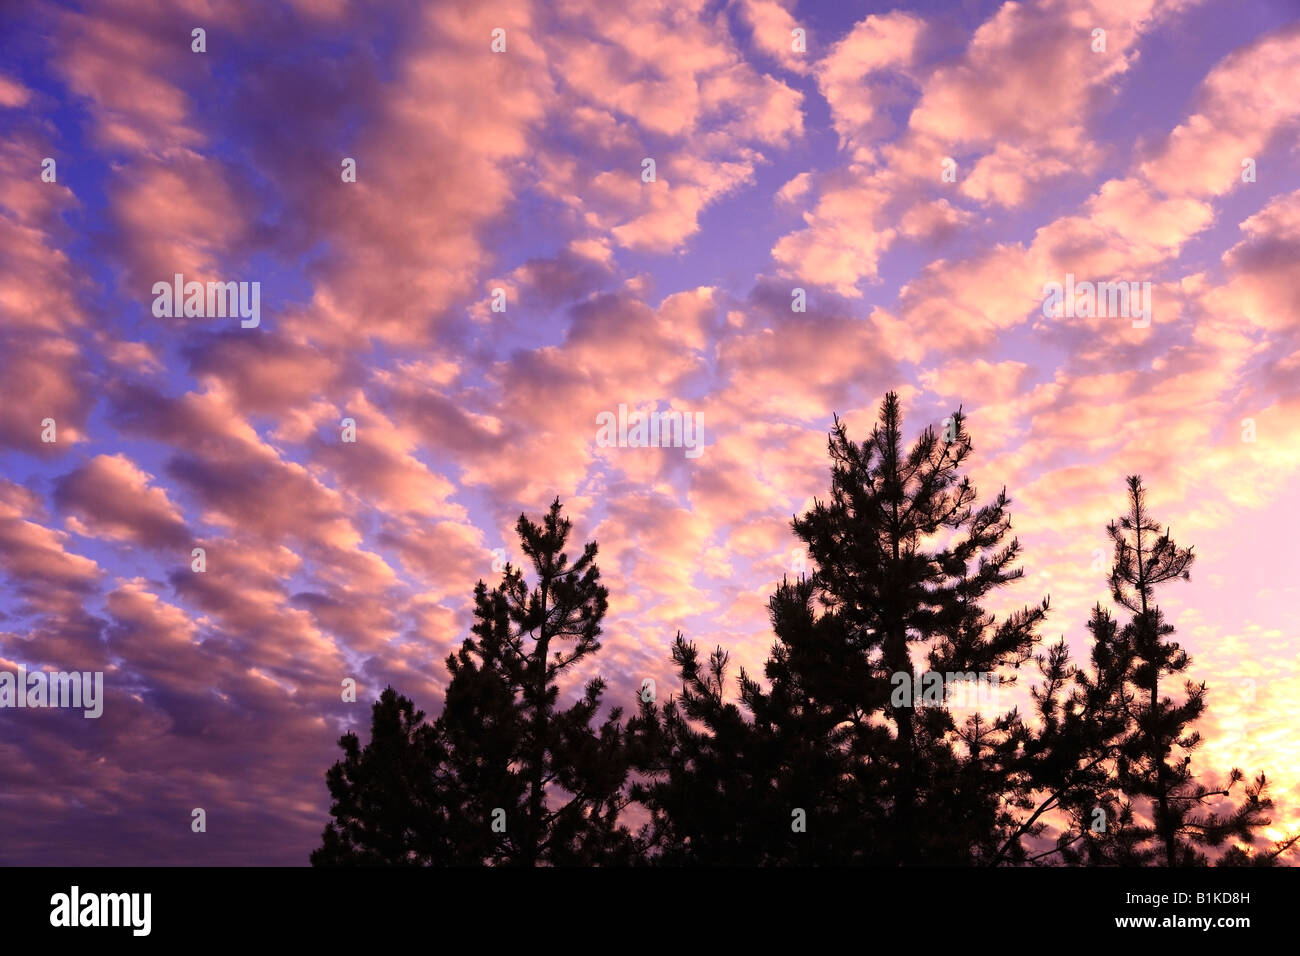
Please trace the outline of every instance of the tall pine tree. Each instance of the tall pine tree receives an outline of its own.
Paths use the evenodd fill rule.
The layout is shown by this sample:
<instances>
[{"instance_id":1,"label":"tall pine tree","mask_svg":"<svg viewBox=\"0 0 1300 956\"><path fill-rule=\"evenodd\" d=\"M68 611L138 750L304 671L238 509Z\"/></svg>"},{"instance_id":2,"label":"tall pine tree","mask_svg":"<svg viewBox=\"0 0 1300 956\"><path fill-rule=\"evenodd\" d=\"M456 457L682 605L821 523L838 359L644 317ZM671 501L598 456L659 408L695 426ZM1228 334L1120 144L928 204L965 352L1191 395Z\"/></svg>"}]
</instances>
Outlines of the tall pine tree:
<instances>
[{"instance_id":1,"label":"tall pine tree","mask_svg":"<svg viewBox=\"0 0 1300 956\"><path fill-rule=\"evenodd\" d=\"M900 675L914 673L914 652L931 673L997 675L1003 683L1014 683L1012 670L1031 657L1048 601L997 620L981 606L990 592L1021 577L1018 541L1011 537L1005 489L984 507L975 507L977 494L963 468L974 448L959 410L945 422L942 435L927 427L908 450L904 449L900 401L890 392L882 404L878 422L867 440L855 446L837 418L828 446L833 463L831 496L793 524L817 569L813 577L822 606L842 619L853 655L868 662L872 673L862 700L864 707L875 707L884 682L892 689L880 714L892 734L886 748L872 757L889 779L887 840L890 861L902 864L967 862L973 851L972 843L993 811L994 796L988 785L972 786L982 777L975 754L961 742L951 709L942 703L917 706L917 693L898 695Z\"/></svg>"},{"instance_id":2,"label":"tall pine tree","mask_svg":"<svg viewBox=\"0 0 1300 956\"><path fill-rule=\"evenodd\" d=\"M978 719L959 729L943 697L920 704L912 682L914 654L933 672L1015 680L1006 672L1031 658L1047 602L996 621L981 605L990 592L1020 577L1018 543L1011 538L1005 491L984 507L975 508L976 491L962 471L972 447L960 410L946 421L942 436L929 428L905 451L899 398L889 393L870 437L858 446L837 417L830 435L831 495L792 523L816 569L807 581L782 584L770 605L777 641L765 667L769 691L741 674L740 701L750 718L724 699L721 666L702 675L692 647L680 643L673 656L683 680L682 700L666 703L662 713L643 707L636 729L664 739L667 754L638 793L650 807L658 833L669 843L705 846L709 821L700 816L697 794L721 806L710 815L730 827L726 853L758 862L849 861L901 864L969 862L994 822L1002 785L985 771L979 746L972 748L964 733L982 734ZM760 807L762 834L744 831L741 821L723 815L763 799L750 790L777 795L777 803ZM790 839L790 816L799 809L806 811L806 840Z\"/></svg>"}]
</instances>

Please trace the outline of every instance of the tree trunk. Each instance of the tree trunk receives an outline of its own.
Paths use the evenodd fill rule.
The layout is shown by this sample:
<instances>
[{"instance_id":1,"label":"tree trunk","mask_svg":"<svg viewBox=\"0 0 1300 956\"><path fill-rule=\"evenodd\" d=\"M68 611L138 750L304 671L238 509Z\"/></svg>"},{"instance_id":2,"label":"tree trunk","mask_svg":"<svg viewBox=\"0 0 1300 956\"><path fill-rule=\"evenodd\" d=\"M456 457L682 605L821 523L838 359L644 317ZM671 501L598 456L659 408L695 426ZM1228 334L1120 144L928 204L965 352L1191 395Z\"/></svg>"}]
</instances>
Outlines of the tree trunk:
<instances>
[{"instance_id":1,"label":"tree trunk","mask_svg":"<svg viewBox=\"0 0 1300 956\"><path fill-rule=\"evenodd\" d=\"M546 625L547 580L543 580L540 585L542 616L535 656L538 671L536 679L533 743L533 755L530 768L530 791L528 837L526 845L527 865L536 866L539 858L543 836L543 777L545 754L545 730L546 726L545 703L547 658L549 638Z\"/></svg>"}]
</instances>

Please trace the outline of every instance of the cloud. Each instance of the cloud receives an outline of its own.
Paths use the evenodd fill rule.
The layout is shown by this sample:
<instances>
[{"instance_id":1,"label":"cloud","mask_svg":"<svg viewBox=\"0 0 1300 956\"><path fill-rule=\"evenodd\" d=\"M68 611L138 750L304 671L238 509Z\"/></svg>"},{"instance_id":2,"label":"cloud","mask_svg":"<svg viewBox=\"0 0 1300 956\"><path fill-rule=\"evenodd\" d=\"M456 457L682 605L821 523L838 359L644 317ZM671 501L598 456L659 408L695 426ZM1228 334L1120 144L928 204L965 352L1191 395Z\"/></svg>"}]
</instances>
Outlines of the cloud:
<instances>
[{"instance_id":1,"label":"cloud","mask_svg":"<svg viewBox=\"0 0 1300 956\"><path fill-rule=\"evenodd\" d=\"M86 535L162 549L182 549L194 539L180 512L168 496L166 489L153 485L154 477L141 470L125 455L99 455L61 478L55 487L54 500L61 512L71 515L74 530Z\"/></svg>"},{"instance_id":2,"label":"cloud","mask_svg":"<svg viewBox=\"0 0 1300 956\"><path fill-rule=\"evenodd\" d=\"M1224 25L1212 59L1186 36L1221 21L1186 2L998 4L980 21L905 9L843 23L773 0L704 7L675 2L372 5L296 0L267 12L242 3L176 9L119 2L56 11L0 84L0 461L0 659L105 669L109 698L103 721L25 721L0 744L7 780L0 816L14 861L302 863L329 808L321 777L343 729L364 721L365 702L390 682L436 714L446 680L442 659L468 632L473 584L494 581L494 548L517 561L514 521L562 496L577 542L596 539L611 600L600 653L580 676L607 675L611 701L630 704L643 676L673 682L667 646L678 630L758 672L771 640L766 598L798 561L789 519L827 489L826 431L835 412L864 438L886 389L901 394L912 434L963 406L976 444L971 477L986 494L1006 483L1029 574L1007 597L1011 607L1052 593L1053 625L1080 650L1088 608L1106 592L1092 564L1130 472L1148 477L1158 514L1204 553L1206 574L1170 596L1170 608L1204 672L1248 676L1290 647L1293 600L1266 522L1297 507L1300 322L1295 299L1300 194L1287 176L1297 29L1269 13ZM1269 766L1287 791L1283 674L1254 707L1221 699L1205 754ZM261 280L263 326L152 317L151 283L180 271L189 279ZM1065 276L1152 281L1154 323L1042 316L1043 285ZM622 405L701 414L705 453L597 447L596 416ZM187 827L157 821L203 804L230 839L195 847ZM1146 81L1169 72L1174 50L1194 92ZM209 55L189 52L189 15L208 24ZM361 705L340 700L343 678L359 680ZM1135 109L1149 129L1137 142L1122 117ZM1258 160L1257 182L1239 183L1243 155ZM40 181L43 156L58 157L58 182ZM491 312L489 289L507 288L508 312ZM43 418L58 419L58 443L39 441ZM809 29L807 54L789 48L794 27ZM1107 29L1107 52L1091 51L1093 26ZM507 29L507 53L489 48L495 26ZM357 182L341 181L342 158L357 160ZM356 420L357 443L340 440L343 418ZM657 160L656 182L640 181L644 157ZM1236 720L1260 722L1248 742Z\"/></svg>"},{"instance_id":3,"label":"cloud","mask_svg":"<svg viewBox=\"0 0 1300 956\"><path fill-rule=\"evenodd\" d=\"M1259 163L1272 144L1300 122L1300 94L1293 80L1300 66L1300 27L1291 26L1232 51L1206 76L1198 91L1198 110L1171 131L1156 154L1141 166L1141 172L1150 182L1170 196L1220 196L1242 185L1243 161L1251 157Z\"/></svg>"}]
</instances>

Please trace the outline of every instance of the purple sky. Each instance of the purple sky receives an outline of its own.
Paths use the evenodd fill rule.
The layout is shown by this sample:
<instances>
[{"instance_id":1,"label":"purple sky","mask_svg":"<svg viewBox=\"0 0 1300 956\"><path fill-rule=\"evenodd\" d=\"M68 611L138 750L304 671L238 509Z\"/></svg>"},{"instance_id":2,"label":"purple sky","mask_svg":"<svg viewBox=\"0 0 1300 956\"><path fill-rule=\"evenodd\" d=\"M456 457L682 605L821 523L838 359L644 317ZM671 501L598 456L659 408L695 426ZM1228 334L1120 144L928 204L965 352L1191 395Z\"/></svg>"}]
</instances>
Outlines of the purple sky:
<instances>
[{"instance_id":1,"label":"purple sky","mask_svg":"<svg viewBox=\"0 0 1300 956\"><path fill-rule=\"evenodd\" d=\"M1053 598L1045 641L1063 636L1084 656L1088 608L1108 599L1097 557L1131 472L1144 475L1155 515L1199 555L1190 583L1171 584L1160 600L1211 693L1198 767L1270 773L1279 827L1300 825L1300 757L1291 705L1300 695L1295 536L1300 490L1300 28L1293 0L875 4L736 2L182 2L23 3L0 10L0 667L104 671L104 713L0 709L0 862L34 864L305 864L329 810L323 773L387 682L436 714L449 652L467 633L473 582L493 579L494 548L518 561L513 523L561 496L579 542L595 538L611 598L602 651L576 680L603 673L610 701L630 705L645 676L672 688L668 646L677 631L758 673L771 639L764 605L776 582L799 565L789 517L829 487L824 435L835 411L863 438L887 389L901 393L911 434L964 406L976 448L970 472L986 496L1007 485L1027 575L994 610ZM261 319L156 316L153 286L179 272L188 280L259 282ZM600 447L595 418L620 406L701 416L705 449ZM1151 283L1151 319L1043 314L1045 283L1076 280ZM346 677L360 684L358 704L340 700ZM206 809L207 833L190 832L194 807ZM191 548L206 549L206 572L191 571ZM342 419L356 421L356 443L341 441Z\"/></svg>"}]
</instances>

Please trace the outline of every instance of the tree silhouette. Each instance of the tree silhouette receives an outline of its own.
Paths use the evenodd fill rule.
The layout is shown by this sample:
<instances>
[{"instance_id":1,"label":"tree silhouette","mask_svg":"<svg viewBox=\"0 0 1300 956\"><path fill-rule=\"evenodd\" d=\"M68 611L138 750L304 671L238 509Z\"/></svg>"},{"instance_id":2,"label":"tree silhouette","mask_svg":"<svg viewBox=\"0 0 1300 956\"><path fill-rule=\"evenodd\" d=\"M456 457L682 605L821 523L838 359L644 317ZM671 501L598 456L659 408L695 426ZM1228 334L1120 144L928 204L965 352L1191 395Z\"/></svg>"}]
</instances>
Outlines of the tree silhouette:
<instances>
[{"instance_id":1,"label":"tree silhouette","mask_svg":"<svg viewBox=\"0 0 1300 956\"><path fill-rule=\"evenodd\" d=\"M1222 847L1231 837L1252 845L1260 828L1270 825L1266 777L1262 774L1246 787L1241 802L1233 806L1224 801L1245 776L1233 767L1222 790L1199 782L1191 765L1202 736L1191 726L1205 713L1206 684L1185 681L1181 702L1161 692L1170 679L1186 671L1192 661L1184 649L1167 638L1174 632L1154 601L1157 586L1176 579L1190 580L1192 548L1180 548L1149 514L1140 477L1128 477L1128 513L1107 527L1115 549L1109 583L1113 599L1133 616L1120 628L1099 608L1094 611L1094 661L1100 657L1112 664L1106 684L1080 685L1094 694L1089 715L1104 715L1107 728L1104 750L1112 757L1109 774L1095 785L1094 796L1071 807L1075 833L1068 842L1081 842L1080 850L1065 852L1064 861L1100 864L1183 866L1208 864L1206 849ZM1221 864L1275 861L1296 842L1295 838L1276 844L1271 852L1253 857L1239 844L1220 856ZM1094 817L1091 826L1082 818L1086 812Z\"/></svg>"},{"instance_id":2,"label":"tree silhouette","mask_svg":"<svg viewBox=\"0 0 1300 956\"><path fill-rule=\"evenodd\" d=\"M900 403L890 392L868 439L855 445L837 417L830 433L831 493L792 522L814 570L777 586L767 605L774 636L761 683L741 669L733 681L728 653L719 646L706 659L678 632L670 654L682 688L660 704L647 695L624 726L617 706L601 717L604 682L594 677L567 708L558 703L579 665L597 650L608 598L589 542L572 563L564 550L571 528L557 498L539 524L521 515L516 528L531 574L507 564L496 587L477 582L471 632L446 662L450 677L443 712L433 723L390 686L374 704L368 745L349 732L339 740L344 756L327 772L332 811L313 865L615 865L639 863L725 865L1207 865L1216 849L1219 865L1275 866L1300 840L1296 833L1259 852L1250 849L1272 806L1262 773L1231 800L1244 775L1234 768L1220 789L1200 782L1191 767L1206 703L1206 685L1187 682L1175 700L1169 684L1191 664L1156 602L1158 587L1189 575L1194 558L1149 516L1140 478L1128 478L1128 513L1107 528L1115 548L1108 588L1128 620L1121 622L1098 603L1087 623L1092 645L1086 666L1073 665L1064 639L1040 651L1037 634L1048 601L997 619L983 608L993 591L1021 577L1005 489L981 508L963 467L972 450L960 410L945 422L942 438L928 427L905 451ZM954 676L995 676L1005 685L1032 659L1040 674L1028 716L981 701L963 721L951 696ZM937 693L920 692L909 678L920 665L943 678ZM648 813L648 824L634 837L623 814L633 800Z\"/></svg>"},{"instance_id":3,"label":"tree silhouette","mask_svg":"<svg viewBox=\"0 0 1300 956\"><path fill-rule=\"evenodd\" d=\"M425 725L409 701L389 691L376 703L371 743L363 750L352 733L340 739L346 757L328 773L335 820L326 828L323 847L313 854L313 863L407 863L513 865L627 863L637 859L637 844L618 818L628 799L625 786L630 761L618 707L596 725L604 684L598 677L589 681L582 696L568 708L557 707L561 677L599 648L600 625L607 607L607 589L600 583L594 542L571 564L563 550L571 527L557 498L539 525L520 515L516 530L537 582L529 587L521 570L507 563L498 587L475 586L473 632L446 661L450 676L443 712L433 725Z\"/></svg>"},{"instance_id":4,"label":"tree silhouette","mask_svg":"<svg viewBox=\"0 0 1300 956\"><path fill-rule=\"evenodd\" d=\"M505 594L478 581L474 594L474 622L470 635L446 661L450 677L443 710L435 725L442 757L435 769L445 805L455 828L455 863L499 865L522 862L525 835L519 830L527 815L527 777L519 771L518 752L526 732L527 718L519 698L517 652L510 644L509 605ZM507 566L507 577L518 573Z\"/></svg>"},{"instance_id":5,"label":"tree silhouette","mask_svg":"<svg viewBox=\"0 0 1300 956\"><path fill-rule=\"evenodd\" d=\"M889 392L869 439L856 446L837 417L830 435L831 496L792 523L817 568L806 581L783 583L769 604L777 640L764 670L772 686L766 693L742 671L739 698L751 718L723 700L724 655L714 654L708 674L701 674L693 648L679 640L673 655L684 685L680 702L668 701L661 714L644 707L636 729L663 740L670 751L637 793L650 806L661 842L701 847L709 827L731 832L726 853L759 862L841 859L899 864L969 862L993 824L1002 785L986 772L979 747L968 750L962 733L982 738L981 718L972 717L960 731L943 697L918 706L914 695L896 696L900 674L911 687L913 648L924 652L930 671L983 677L1029 659L1048 602L998 621L980 606L989 592L1020 577L1017 541L1002 543L1010 528L1005 491L977 511L975 489L961 471L972 447L960 410L947 421L942 438L928 427L905 454L899 398ZM787 822L799 799L821 849L774 850L769 840L743 830L748 825L774 837L782 809ZM730 818L757 799L754 788L776 793L778 805L764 807L752 824ZM710 818L697 801L705 794L720 807ZM790 846L788 822L780 843Z\"/></svg>"},{"instance_id":6,"label":"tree silhouette","mask_svg":"<svg viewBox=\"0 0 1300 956\"><path fill-rule=\"evenodd\" d=\"M441 751L433 727L424 722L424 712L416 710L411 701L387 687L372 707L371 740L363 749L355 733L349 732L339 739L345 757L328 769L327 783L333 802L331 809L332 820L325 826L322 845L310 855L314 866L364 865L415 865L446 862L452 857L451 837L442 798L436 794L433 769Z\"/></svg>"},{"instance_id":7,"label":"tree silhouette","mask_svg":"<svg viewBox=\"0 0 1300 956\"><path fill-rule=\"evenodd\" d=\"M1018 540L1003 541L1011 529L1005 489L988 505L975 509L976 491L962 469L973 449L960 409L946 422L943 436L927 427L907 452L903 451L901 406L895 393L887 394L871 436L859 446L849 441L844 425L837 419L828 445L833 464L831 496L793 524L817 569L813 577L822 606L842 618L852 651L872 664L869 683L876 685L861 701L864 719L881 700L881 681L893 687L895 675L913 673L913 648L924 654L930 672L987 675L1017 667L1031 656L1048 603L1016 612L999 622L983 610L981 603L991 591L1021 577ZM980 778L977 753L963 754L951 709L942 703L919 707L890 693L881 713L893 731L891 741L873 756L890 783L889 827L881 837L892 844L890 859L903 864L967 861L971 839L991 813L992 793L968 786ZM926 826L925 820L944 819L944 827Z\"/></svg>"},{"instance_id":8,"label":"tree silhouette","mask_svg":"<svg viewBox=\"0 0 1300 956\"><path fill-rule=\"evenodd\" d=\"M864 663L847 657L836 616L813 617L810 581L782 586L768 604L777 638L765 669L772 688L766 692L741 669L739 680L740 701L751 717L726 698L729 655L719 646L702 666L695 646L677 635L672 656L684 684L679 698L670 698L658 712L653 704L643 702L641 714L629 721L629 736L640 743L638 766L649 778L633 787L633 796L650 809L652 838L661 863L753 865L868 862L871 858L870 824L860 786L854 787L855 759L854 727L843 716L851 712L854 687L865 672Z\"/></svg>"},{"instance_id":9,"label":"tree silhouette","mask_svg":"<svg viewBox=\"0 0 1300 956\"><path fill-rule=\"evenodd\" d=\"M625 789L629 763L620 722L622 708L614 708L602 724L593 728L605 684L599 677L588 681L583 696L567 709L557 709L560 677L600 649L599 636L609 593L599 580L596 543L588 543L572 566L563 550L571 528L557 497L540 526L521 515L516 527L522 550L530 562L537 582L530 589L520 571L507 563L500 586L489 593L481 585L476 594L476 633L492 653L480 653L469 643L466 648L509 696L506 728L523 727L508 751L497 755L523 783L525 793L516 832L510 836L510 862L532 865L631 861L635 853L631 835L617 820L628 799ZM461 718L469 727L482 723L482 701L474 694L453 693L450 687L444 720ZM450 748L454 762L465 754L453 744Z\"/></svg>"},{"instance_id":10,"label":"tree silhouette","mask_svg":"<svg viewBox=\"0 0 1300 956\"><path fill-rule=\"evenodd\" d=\"M1131 647L1117 639L1115 619L1098 604L1087 625L1093 639L1089 671L1073 666L1064 638L1035 659L1044 680L1031 690L1037 720L1032 727L1014 713L990 733L987 769L1005 780L992 840L981 848L980 861L986 865L1081 862L1079 847L1087 832L1105 820L1100 794L1108 789L1130 720L1122 689L1134 663ZM1052 824L1061 824L1055 844L1045 848L1031 843Z\"/></svg>"}]
</instances>

